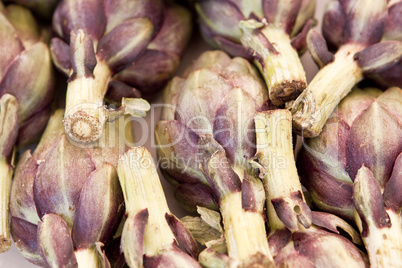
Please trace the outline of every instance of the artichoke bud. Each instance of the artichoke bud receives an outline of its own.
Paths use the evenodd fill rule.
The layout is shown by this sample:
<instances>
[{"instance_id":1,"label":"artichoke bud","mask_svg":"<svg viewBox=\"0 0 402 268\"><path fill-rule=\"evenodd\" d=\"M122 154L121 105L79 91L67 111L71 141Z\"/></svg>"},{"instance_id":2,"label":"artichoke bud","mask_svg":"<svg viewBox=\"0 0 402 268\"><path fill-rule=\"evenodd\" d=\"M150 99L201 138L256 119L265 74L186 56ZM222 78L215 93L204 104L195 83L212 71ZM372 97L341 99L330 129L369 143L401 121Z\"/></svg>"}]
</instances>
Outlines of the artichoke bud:
<instances>
[{"instance_id":1,"label":"artichoke bud","mask_svg":"<svg viewBox=\"0 0 402 268\"><path fill-rule=\"evenodd\" d=\"M261 72L267 85L271 102L279 106L288 101L294 100L304 89L307 85L305 74L296 50L305 51L305 41L307 32L314 23L312 19L315 7L315 0L309 0L275 1L265 0L263 1L236 1L203 1L196 4L196 9L201 19L201 30L210 43L214 44L234 56L241 56L254 61Z\"/></svg>"},{"instance_id":2,"label":"artichoke bud","mask_svg":"<svg viewBox=\"0 0 402 268\"><path fill-rule=\"evenodd\" d=\"M175 5L166 4L161 0L129 2L125 0L111 1L89 0L85 2L74 0L60 1L53 18L53 28L58 36L53 38L51 42L52 57L56 67L70 77L69 89L67 95L66 116L74 116L66 121L66 131L76 142L89 143L96 141L102 134L105 122L108 118L108 112L103 106L105 95L113 101L119 103L123 97L137 97L141 94L149 95L157 91L173 74L177 67L180 56L190 35L189 18L188 11ZM77 34L86 42L76 44ZM77 75L87 78L74 83ZM66 53L70 42L71 54ZM121 114L129 114L121 108ZM78 119L77 129L73 126ZM83 47L77 50L77 45Z\"/></svg>"},{"instance_id":3,"label":"artichoke bud","mask_svg":"<svg viewBox=\"0 0 402 268\"><path fill-rule=\"evenodd\" d=\"M84 4L79 1L71 0L61 2L56 10L52 25L58 36L52 39L52 56L56 66L66 74L70 76L67 97L65 127L67 133L74 141L88 144L97 141L102 135L106 121L114 120L118 116L129 114L136 116L144 116L149 109L149 105L143 100L131 101L127 99L118 110L108 110L103 105L105 96L119 103L123 97L139 97L142 93L150 95L160 88L171 77L178 66L178 61L190 34L189 15L186 10L175 5L166 4L161 1L138 1L130 3L123 0L116 2L105 2L105 9L100 8L104 5L97 0L90 0ZM67 55L67 42L70 42L70 56ZM93 16L82 16L81 13L93 14Z\"/></svg>"},{"instance_id":4,"label":"artichoke bud","mask_svg":"<svg viewBox=\"0 0 402 268\"><path fill-rule=\"evenodd\" d=\"M100 245L109 243L115 232L124 213L123 196L119 183L116 170L118 155L126 150L126 143L130 136L124 134L125 123L122 118L118 124L109 123L104 136L97 145L89 148L78 147L71 143L64 133L62 124L63 110L57 110L50 120L47 128L39 144L33 154L28 151L24 154L17 167L12 190L10 204L12 220L11 221L12 233L18 248L27 260L37 264L48 263L51 267L77 263L80 266L91 267L108 264Z\"/></svg>"},{"instance_id":5,"label":"artichoke bud","mask_svg":"<svg viewBox=\"0 0 402 268\"><path fill-rule=\"evenodd\" d=\"M313 201L316 206L323 210L335 213L348 220L354 220L359 228L369 256L371 266L393 266L401 260L399 243L395 242L401 237L400 213L401 207L400 180L396 179L400 171L401 134L401 124L396 118L401 117L401 89L395 87L383 92L376 89L368 89L364 91L356 88L342 101L333 115L332 121L324 127L322 134L314 139L305 140L299 159L303 184L310 190ZM338 201L335 197L342 197ZM340 188L336 185L345 185Z\"/></svg>"},{"instance_id":6,"label":"artichoke bud","mask_svg":"<svg viewBox=\"0 0 402 268\"><path fill-rule=\"evenodd\" d=\"M314 59L321 69L304 92L295 101L292 106L292 111L295 131L308 138L317 137L322 130L325 123L329 118L339 102L350 92L353 87L365 77L372 78L383 85L399 86L401 80L395 73L401 68L400 63L402 55L401 48L401 41L381 41L386 34L386 20L391 7L387 5L386 0L378 1L374 4L366 0L355 0L346 2L340 1L330 3L324 17L322 33L325 39L315 30L310 30L307 39L308 46ZM327 49L327 44L330 50L337 51L333 56Z\"/></svg>"},{"instance_id":7,"label":"artichoke bud","mask_svg":"<svg viewBox=\"0 0 402 268\"><path fill-rule=\"evenodd\" d=\"M194 239L182 223L169 211L151 154L143 147L134 147L120 157L118 164L118 173L124 196L128 218L124 225L123 229L121 245L126 261L130 267L136 267L140 266L149 267L154 267L157 263L169 266L175 264L175 266L182 267L200 267L194 258L198 256L198 248ZM189 255L180 250L179 244Z\"/></svg>"},{"instance_id":8,"label":"artichoke bud","mask_svg":"<svg viewBox=\"0 0 402 268\"><path fill-rule=\"evenodd\" d=\"M254 263L273 263L266 239L263 211L264 198L261 184L246 160L255 154L255 137L253 117L256 112L266 109L268 98L266 89L257 72L246 60L239 58L230 59L224 52L215 51L202 54L184 73L183 78L176 78L168 85L164 96L169 106L163 110L162 118L166 120L158 122L155 132L158 154L161 161L161 168L176 187L176 196L180 199L189 202L185 207L194 211L196 206L204 206L211 209L219 209L222 214L227 250L226 256L239 266Z\"/></svg>"}]
</instances>

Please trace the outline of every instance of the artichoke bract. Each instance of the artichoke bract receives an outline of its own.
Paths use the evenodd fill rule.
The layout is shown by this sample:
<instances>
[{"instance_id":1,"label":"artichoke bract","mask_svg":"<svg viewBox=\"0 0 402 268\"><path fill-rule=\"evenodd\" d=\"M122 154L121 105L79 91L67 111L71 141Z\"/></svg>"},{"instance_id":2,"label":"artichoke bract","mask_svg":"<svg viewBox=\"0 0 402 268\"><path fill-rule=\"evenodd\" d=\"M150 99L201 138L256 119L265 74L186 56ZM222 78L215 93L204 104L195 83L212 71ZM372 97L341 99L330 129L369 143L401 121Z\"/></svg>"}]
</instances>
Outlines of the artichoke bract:
<instances>
[{"instance_id":1,"label":"artichoke bract","mask_svg":"<svg viewBox=\"0 0 402 268\"><path fill-rule=\"evenodd\" d=\"M104 105L104 99L106 94L109 99L120 102L122 98L135 98L152 94L163 87L164 83L172 76L178 66L180 56L190 35L191 27L191 20L189 12L180 6L168 4L160 0L145 1L136 1L66 0L61 2L56 9L53 19L53 28L58 36L51 40L51 50L54 64L69 77L69 82L66 101L66 112L64 122L66 132L73 140L85 143L95 142L101 135L106 121L115 119L118 115L126 113L141 116L149 109L149 104L143 100L123 99L121 109L108 111Z\"/></svg>"},{"instance_id":2,"label":"artichoke bract","mask_svg":"<svg viewBox=\"0 0 402 268\"><path fill-rule=\"evenodd\" d=\"M222 215L226 242L229 257L223 258L232 265L259 265L268 266L273 264L272 257L269 251L263 214L265 196L261 180L251 174L247 159L255 154L255 137L253 123L253 116L257 112L268 108L268 97L266 88L257 71L248 61L242 58L231 59L228 55L220 51L204 52L184 73L183 78L177 76L166 86L164 98L165 105L162 114L162 120L156 125L155 134L160 166L169 181L176 186L175 196L187 209L196 210L196 205L220 211Z\"/></svg>"},{"instance_id":3,"label":"artichoke bract","mask_svg":"<svg viewBox=\"0 0 402 268\"><path fill-rule=\"evenodd\" d=\"M189 232L179 220L169 210L153 159L149 151L143 147L136 147L131 149L119 158L118 163L118 174L125 201L127 218L122 231L121 246L123 252L127 263L130 267L188 267L201 267L196 260L198 253L198 248L196 242ZM189 253L184 253L179 247L179 245Z\"/></svg>"},{"instance_id":4,"label":"artichoke bract","mask_svg":"<svg viewBox=\"0 0 402 268\"><path fill-rule=\"evenodd\" d=\"M306 75L298 55L297 51L303 52L306 47L306 34L314 23L312 18L315 10L315 0L295 0L287 1L281 0L223 1L203 0L196 3L196 9L200 17L201 29L208 42L224 50L232 56L240 56L254 61L263 75L269 91L269 97L274 104L279 106L288 101L294 100L307 86Z\"/></svg>"},{"instance_id":5,"label":"artichoke bract","mask_svg":"<svg viewBox=\"0 0 402 268\"><path fill-rule=\"evenodd\" d=\"M11 165L13 161L13 156L12 158L14 144L17 138L19 122L19 114L18 112L19 108L18 103L15 97L8 94L6 94L1 97L0 102L0 152L1 152L0 157L0 252L4 252L10 249L11 243L9 217L9 203L11 184L13 170Z\"/></svg>"},{"instance_id":6,"label":"artichoke bract","mask_svg":"<svg viewBox=\"0 0 402 268\"><path fill-rule=\"evenodd\" d=\"M123 118L107 124L106 132L96 145L88 148L71 143L64 132L62 121L64 110L57 110L52 116L39 144L33 153L29 150L22 155L15 172L10 201L11 219L11 232L16 246L27 260L37 265L47 267L103 267L109 265L101 247L110 240L118 227L124 212L124 198L119 182L116 169L119 155L126 151L126 142L132 142L131 122Z\"/></svg>"},{"instance_id":7,"label":"artichoke bract","mask_svg":"<svg viewBox=\"0 0 402 268\"><path fill-rule=\"evenodd\" d=\"M293 122L294 130L303 136L311 138L319 135L326 121L339 103L364 76L380 72L396 65L402 58L402 41L381 41L384 36L388 13L393 6L387 6L387 0L374 1L370 0L353 0L349 1L331 1L323 19L323 35L314 29L310 30L307 36L307 45L315 61L321 68L304 92L296 100L292 106ZM334 55L328 49L337 51Z\"/></svg>"},{"instance_id":8,"label":"artichoke bract","mask_svg":"<svg viewBox=\"0 0 402 268\"><path fill-rule=\"evenodd\" d=\"M402 220L401 216L402 202L402 178L401 174L402 134L402 92L400 88L393 87L384 92L371 88L364 90L356 88L341 102L330 118L319 136L312 139L305 139L298 160L302 182L310 192L313 202L319 209L336 214L347 220L356 222L360 229L369 254L370 262L373 267L393 267L401 263L402 257L402 246L400 242L402 235Z\"/></svg>"},{"instance_id":9,"label":"artichoke bract","mask_svg":"<svg viewBox=\"0 0 402 268\"><path fill-rule=\"evenodd\" d=\"M292 149L292 123L291 113L286 110L273 110L259 113L255 116L255 125L257 140L257 153L252 163L259 171L264 184L267 197L267 214L269 225L269 245L277 267L328 267L329 263L333 267L366 267L364 257L351 242L339 234L339 228L347 232L355 243L361 243L358 233L348 224L337 216L321 212L312 212L305 202L302 192L302 188L298 177Z\"/></svg>"},{"instance_id":10,"label":"artichoke bract","mask_svg":"<svg viewBox=\"0 0 402 268\"><path fill-rule=\"evenodd\" d=\"M52 65L49 50L45 42L42 32L31 13L28 9L15 5L9 5L4 8L0 2L0 51L3 51L0 55L0 96L7 94L13 95L17 100L19 104L19 132L17 142L20 146L26 145L37 139L44 129L51 112L49 105L53 98L53 91L54 81Z\"/></svg>"},{"instance_id":11,"label":"artichoke bract","mask_svg":"<svg viewBox=\"0 0 402 268\"><path fill-rule=\"evenodd\" d=\"M3 2L12 2L30 9L37 15L42 18L47 19L51 19L54 10L59 0L6 0Z\"/></svg>"},{"instance_id":12,"label":"artichoke bract","mask_svg":"<svg viewBox=\"0 0 402 268\"><path fill-rule=\"evenodd\" d=\"M385 89L392 86L402 87L402 76L400 75L402 72L402 59L399 59L398 63L381 68L372 72L366 72L365 75L368 78L376 82L380 86ZM388 1L388 13L387 18L383 40L391 40L402 41L402 23L400 22L401 18L402 10L402 0L396 0L394 1Z\"/></svg>"}]
</instances>

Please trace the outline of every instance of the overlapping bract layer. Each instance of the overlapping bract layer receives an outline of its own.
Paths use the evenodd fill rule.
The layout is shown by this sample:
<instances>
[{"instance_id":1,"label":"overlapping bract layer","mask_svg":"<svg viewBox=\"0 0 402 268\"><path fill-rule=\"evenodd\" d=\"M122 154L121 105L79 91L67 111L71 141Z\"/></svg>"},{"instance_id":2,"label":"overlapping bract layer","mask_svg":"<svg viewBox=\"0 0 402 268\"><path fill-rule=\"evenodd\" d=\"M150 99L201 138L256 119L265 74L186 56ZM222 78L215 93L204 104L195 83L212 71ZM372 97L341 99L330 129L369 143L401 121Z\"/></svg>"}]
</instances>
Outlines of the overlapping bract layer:
<instances>
[{"instance_id":1,"label":"overlapping bract layer","mask_svg":"<svg viewBox=\"0 0 402 268\"><path fill-rule=\"evenodd\" d=\"M246 60L239 58L230 59L225 53L217 51L203 53L186 71L183 78L175 77L167 86L164 98L166 104L162 113L162 120L157 125L155 134L158 145L158 154L160 158L162 169L177 187L176 194L179 199L186 200L186 204L192 204L194 211L196 205L206 206L212 209L216 207L216 202L206 179L199 167L198 151L201 135L211 135L216 141L224 149L230 165L235 169L244 169L247 159L253 156L255 152L255 138L253 117L256 112L268 108L268 97L263 82L254 68ZM192 191L200 193L195 196Z\"/></svg>"},{"instance_id":2,"label":"overlapping bract layer","mask_svg":"<svg viewBox=\"0 0 402 268\"><path fill-rule=\"evenodd\" d=\"M107 262L102 255L101 246L111 238L119 224L124 211L124 202L116 171L118 155L126 150L125 141L130 138L130 133L123 131L125 122L122 118L117 122L108 124L107 133L97 145L90 148L78 147L69 140L64 133L62 122L64 110L57 110L51 119L41 141L32 155L29 150L24 153L16 169L10 204L11 210L11 230L16 245L26 259L35 264L42 266L69 266L74 267L78 265L84 266L90 260L102 267Z\"/></svg>"},{"instance_id":3,"label":"overlapping bract layer","mask_svg":"<svg viewBox=\"0 0 402 268\"><path fill-rule=\"evenodd\" d=\"M50 109L49 105L53 97L53 88L54 80L52 67L49 50L45 41L46 34L42 32L35 20L30 11L22 7L14 5L9 5L3 9L0 8L0 49L2 52L0 55L0 95L9 94L14 95L19 103L20 125L19 135L17 143L21 145L25 145L38 138L45 127L50 114Z\"/></svg>"},{"instance_id":4,"label":"overlapping bract layer","mask_svg":"<svg viewBox=\"0 0 402 268\"><path fill-rule=\"evenodd\" d=\"M228 261L234 265L272 265L273 261L268 247L263 214L264 198L262 182L251 173L247 160L255 154L255 138L253 117L255 113L268 108L268 95L264 84L256 71L247 60L240 58L231 59L225 52L213 51L202 54L184 73L183 78L175 77L166 88L164 109L162 113L162 121L158 122L155 133L160 166L172 183L177 186L175 196L189 209L194 211L198 205L213 209L219 209L222 215L228 255L211 253L217 258L203 258L212 248L203 251L199 259L205 266L209 262L219 263Z\"/></svg>"},{"instance_id":5,"label":"overlapping bract layer","mask_svg":"<svg viewBox=\"0 0 402 268\"><path fill-rule=\"evenodd\" d=\"M356 222L360 228L369 253L370 261L373 266L384 266L394 265L402 260L401 250L399 241L402 234L400 213L402 206L401 186L402 182L400 163L402 148L402 92L400 88L392 87L383 93L377 89L369 89L363 90L356 88L342 101L325 126L322 133L314 139L305 140L302 150L299 156L299 166L303 183L308 189L316 206L323 210L331 212L351 221L355 220L356 210L361 218Z\"/></svg>"}]
</instances>

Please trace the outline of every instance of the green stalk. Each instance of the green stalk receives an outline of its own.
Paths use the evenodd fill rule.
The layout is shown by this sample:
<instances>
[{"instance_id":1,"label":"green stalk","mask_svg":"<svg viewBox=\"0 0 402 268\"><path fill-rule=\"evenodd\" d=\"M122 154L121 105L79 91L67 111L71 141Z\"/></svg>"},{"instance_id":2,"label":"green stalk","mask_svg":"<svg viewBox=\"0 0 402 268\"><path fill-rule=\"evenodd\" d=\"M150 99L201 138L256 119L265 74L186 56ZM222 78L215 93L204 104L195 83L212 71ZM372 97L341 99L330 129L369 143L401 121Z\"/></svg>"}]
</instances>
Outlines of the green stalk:
<instances>
[{"instance_id":1,"label":"green stalk","mask_svg":"<svg viewBox=\"0 0 402 268\"><path fill-rule=\"evenodd\" d=\"M226 156L224 149L211 138L206 137L202 146L205 148L203 153L207 161L202 167L204 172L207 173L214 191L219 194L219 205L223 220L224 232L229 257L239 266L258 265L269 266L273 264L273 258L269 249L263 214L263 201L265 197L260 196L264 186L258 187L259 179L255 182L251 181L251 187L246 189L243 187L245 178L244 169L237 167L236 169L239 180L238 182ZM254 209L245 209L243 195L252 196L255 205ZM245 191L250 191L250 193L244 192Z\"/></svg>"},{"instance_id":2,"label":"green stalk","mask_svg":"<svg viewBox=\"0 0 402 268\"><path fill-rule=\"evenodd\" d=\"M12 95L8 94L4 94L0 100L0 252L4 252L9 250L11 246L9 214L9 208L11 184L13 173L12 164L14 164L14 160L15 152L13 148L15 144L18 133L19 123L19 104L16 98ZM9 162L8 157L11 157L11 163Z\"/></svg>"},{"instance_id":3,"label":"green stalk","mask_svg":"<svg viewBox=\"0 0 402 268\"><path fill-rule=\"evenodd\" d=\"M264 220L260 213L250 212L247 211L242 208L242 199L241 192L236 192L228 195L221 200L220 209L223 219L224 230L229 256L243 264L252 263L260 258L267 258L273 262L272 256L269 250L267 237Z\"/></svg>"},{"instance_id":4,"label":"green stalk","mask_svg":"<svg viewBox=\"0 0 402 268\"><path fill-rule=\"evenodd\" d=\"M88 248L86 249L80 249L74 252L77 260L78 268L93 268L104 267L103 262L103 261L100 257L95 248Z\"/></svg>"},{"instance_id":5,"label":"green stalk","mask_svg":"<svg viewBox=\"0 0 402 268\"><path fill-rule=\"evenodd\" d=\"M282 106L285 102L293 100L306 88L307 84L306 75L297 52L292 46L290 37L283 29L271 24L266 25L262 22L258 22L254 20L248 20L239 22L239 26L242 32L241 41L243 45L253 51L255 59L255 63L263 76L267 85L269 92L269 96L274 105Z\"/></svg>"},{"instance_id":6,"label":"green stalk","mask_svg":"<svg viewBox=\"0 0 402 268\"><path fill-rule=\"evenodd\" d=\"M143 254L150 256L154 256L159 254L161 250L165 250L171 247L173 242L175 241L175 237L165 219L165 214L170 213L160 181L151 154L143 147L137 147L132 149L119 159L118 166L118 173L121 186L123 191L126 207L126 211L129 217L133 216L142 210L147 209L149 214L144 236L144 247ZM124 245L122 244L124 253L126 251Z\"/></svg>"},{"instance_id":7,"label":"green stalk","mask_svg":"<svg viewBox=\"0 0 402 268\"><path fill-rule=\"evenodd\" d=\"M301 228L300 224L307 228L311 225L311 212L304 199L301 186L297 172L293 153L292 140L292 123L290 111L284 110L273 110L259 113L255 117L255 123L257 142L257 155L262 175L262 179L265 189L267 197L267 213L271 232L275 230L287 228L294 230ZM276 209L273 203L279 201L283 202L283 206Z\"/></svg>"},{"instance_id":8,"label":"green stalk","mask_svg":"<svg viewBox=\"0 0 402 268\"><path fill-rule=\"evenodd\" d=\"M364 45L354 44L346 44L341 47L335 55L334 61L324 66L313 79L309 85L299 97L295 101L292 107L293 123L294 129L305 137L311 138L317 136L321 133L323 127L327 120L341 100L346 96L357 83L363 79L363 72L354 59L355 54L363 49Z\"/></svg>"},{"instance_id":9,"label":"green stalk","mask_svg":"<svg viewBox=\"0 0 402 268\"><path fill-rule=\"evenodd\" d=\"M9 250L11 246L10 228L9 217L9 202L11 186L11 182L13 173L12 169L4 157L0 158L0 173L1 179L0 177L1 182L0 187L0 252L5 252Z\"/></svg>"},{"instance_id":10,"label":"green stalk","mask_svg":"<svg viewBox=\"0 0 402 268\"><path fill-rule=\"evenodd\" d=\"M73 60L74 70L70 78L67 90L64 124L65 131L68 136L76 142L81 143L91 143L95 142L102 136L106 121L112 121L125 114L143 117L150 108L148 102L142 99L123 99L121 108L117 110L108 110L104 104L104 99L112 73L106 62L96 56L93 47L94 45L88 36L87 37L81 29L76 36L72 35L72 46L74 50Z\"/></svg>"}]
</instances>

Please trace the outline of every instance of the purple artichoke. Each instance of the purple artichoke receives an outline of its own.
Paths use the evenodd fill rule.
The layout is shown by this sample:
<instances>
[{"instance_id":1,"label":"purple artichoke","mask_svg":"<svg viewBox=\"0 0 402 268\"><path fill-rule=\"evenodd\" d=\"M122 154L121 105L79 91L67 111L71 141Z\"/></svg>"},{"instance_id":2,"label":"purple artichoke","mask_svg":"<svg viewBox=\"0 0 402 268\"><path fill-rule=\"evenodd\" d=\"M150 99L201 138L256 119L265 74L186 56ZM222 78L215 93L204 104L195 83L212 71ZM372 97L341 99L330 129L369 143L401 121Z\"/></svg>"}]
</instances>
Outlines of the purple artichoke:
<instances>
[{"instance_id":1,"label":"purple artichoke","mask_svg":"<svg viewBox=\"0 0 402 268\"><path fill-rule=\"evenodd\" d=\"M176 198L189 209L196 210L196 206L219 209L222 214L229 259L239 265L266 265L273 264L267 241L263 213L265 197L262 182L251 173L247 160L255 154L255 137L253 119L255 113L267 109L268 97L265 85L254 68L249 62L241 58L232 59L222 51L204 52L185 72L183 78L175 77L168 85L165 91L165 104L161 121L156 125L155 133L160 166L171 183L176 185Z\"/></svg>"},{"instance_id":2,"label":"purple artichoke","mask_svg":"<svg viewBox=\"0 0 402 268\"><path fill-rule=\"evenodd\" d=\"M297 51L302 52L306 49L306 34L314 22L313 18L315 7L315 0L276 0L228 1L201 0L196 2L196 9L199 15L202 32L209 43L224 50L232 56L240 56L254 61L263 75L269 91L269 97L274 105L282 105L288 101L294 100L307 86L306 75L298 55Z\"/></svg>"},{"instance_id":3,"label":"purple artichoke","mask_svg":"<svg viewBox=\"0 0 402 268\"><path fill-rule=\"evenodd\" d=\"M53 18L53 27L58 37L52 39L51 52L55 65L69 77L65 118L64 123L67 135L77 142L90 143L96 141L102 134L105 122L115 119L118 114L128 113L138 115L143 115L145 110L149 109L149 105L143 101L137 100L133 103L127 99L123 101L121 109L108 111L104 106L104 96L119 103L123 97L133 98L149 95L161 89L166 81L172 76L178 66L180 56L188 40L191 29L191 20L189 12L180 6L165 3L161 0L139 1L64 0L58 5Z\"/></svg>"},{"instance_id":4,"label":"purple artichoke","mask_svg":"<svg viewBox=\"0 0 402 268\"><path fill-rule=\"evenodd\" d=\"M315 205L320 209L336 214L350 221L355 220L360 229L369 254L370 262L373 267L396 267L402 262L402 248L400 242L402 238L402 220L401 216L402 202L402 110L402 89L394 87L387 90L383 93L376 89L363 90L356 88L341 102L330 118L319 136L312 139L306 139L298 159L302 182L310 192Z\"/></svg>"},{"instance_id":5,"label":"purple artichoke","mask_svg":"<svg viewBox=\"0 0 402 268\"><path fill-rule=\"evenodd\" d=\"M319 135L326 121L339 103L364 76L377 73L394 66L402 59L402 41L381 41L385 34L388 12L391 12L392 6L387 7L387 0L374 1L370 0L357 0L343 1L339 0L330 3L324 16L322 32L323 36L314 29L310 30L307 36L307 45L315 61L321 68L304 92L297 98L292 107L294 129L303 136L311 138ZM331 54L326 45L332 50L336 50L336 54Z\"/></svg>"},{"instance_id":6,"label":"purple artichoke","mask_svg":"<svg viewBox=\"0 0 402 268\"><path fill-rule=\"evenodd\" d=\"M37 139L44 129L50 114L50 103L53 98L53 88L54 80L52 67L49 50L43 39L44 36L30 11L22 7L15 5L9 5L4 8L0 2L0 51L3 51L0 55L0 95L9 94L15 96L19 104L19 119L20 127L17 142L20 146L26 145Z\"/></svg>"},{"instance_id":7,"label":"purple artichoke","mask_svg":"<svg viewBox=\"0 0 402 268\"><path fill-rule=\"evenodd\" d=\"M178 267L189 268L193 267L200 268L200 266L196 260L198 253L198 248L196 242L189 232L180 221L169 210L161 184L151 154L143 147L136 147L131 149L119 158L118 165L118 173L120 182L125 200L127 219L124 224L121 241L121 247L127 263L131 267ZM179 245L187 252L194 258L192 258L180 249Z\"/></svg>"},{"instance_id":8,"label":"purple artichoke","mask_svg":"<svg viewBox=\"0 0 402 268\"><path fill-rule=\"evenodd\" d=\"M122 191L120 187L116 169L119 154L123 153L126 149L126 141L132 140L129 132L125 133L120 127L128 124L122 118L116 122L107 124L107 132L97 144L90 148L78 147L71 143L64 133L62 122L64 111L59 109L52 116L39 144L32 155L28 150L22 156L16 169L10 200L11 220L11 230L16 246L27 260L37 265L49 267L102 267L109 264L104 254L102 248L112 237L120 222L124 212L124 203Z\"/></svg>"},{"instance_id":9,"label":"purple artichoke","mask_svg":"<svg viewBox=\"0 0 402 268\"><path fill-rule=\"evenodd\" d=\"M270 230L269 235L269 246L277 267L328 267L329 264L333 267L366 267L364 257L350 241L340 235L338 229L342 229L349 234L355 243L361 243L358 233L343 220L334 215L321 212L312 212L305 202L293 157L291 112L285 110L276 110L258 113L255 118L255 124L257 139L257 148L256 161L251 163L259 169L267 197L267 213Z\"/></svg>"}]
</instances>

